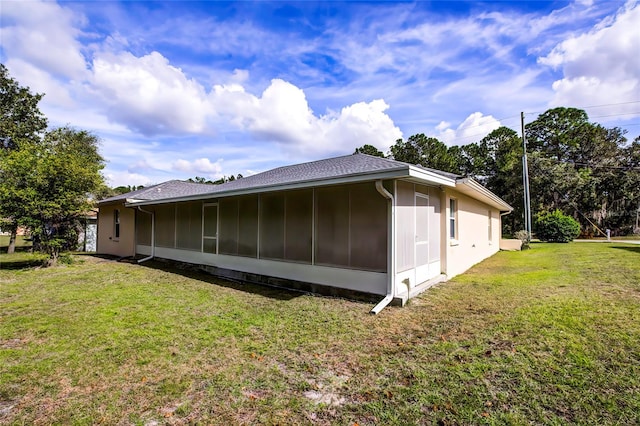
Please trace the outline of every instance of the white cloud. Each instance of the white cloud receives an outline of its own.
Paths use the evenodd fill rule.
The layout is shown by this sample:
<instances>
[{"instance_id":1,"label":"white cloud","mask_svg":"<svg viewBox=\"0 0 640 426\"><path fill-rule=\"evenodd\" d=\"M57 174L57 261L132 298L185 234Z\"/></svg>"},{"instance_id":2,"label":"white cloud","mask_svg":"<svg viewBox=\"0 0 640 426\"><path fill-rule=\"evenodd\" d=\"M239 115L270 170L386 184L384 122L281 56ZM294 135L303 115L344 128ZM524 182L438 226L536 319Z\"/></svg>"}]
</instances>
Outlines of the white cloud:
<instances>
[{"instance_id":1,"label":"white cloud","mask_svg":"<svg viewBox=\"0 0 640 426\"><path fill-rule=\"evenodd\" d=\"M382 100L375 100L371 102L361 102L342 108L340 113L330 112L321 116L315 115L309 106L303 90L283 80L274 79L260 97L249 94L240 85L216 86L212 95L212 102L219 109L219 113L231 114L231 121L262 139L279 143L289 148L317 153L342 152L353 149L366 143L382 148L387 148L397 139L403 137L400 129L394 125L393 120L384 112L390 107Z\"/></svg>"},{"instance_id":2,"label":"white cloud","mask_svg":"<svg viewBox=\"0 0 640 426\"><path fill-rule=\"evenodd\" d=\"M41 108L55 125L70 123L106 138L102 152L125 177L125 184L144 184L142 177L152 182L198 174L235 173L349 152L367 142L384 151L403 134L396 122L409 134L429 131L449 144L475 142L501 124L491 116L469 111L489 111L504 124L524 110L541 111L551 103L576 106L622 101L639 92L638 32L633 25L640 21L636 7L631 2L615 16L601 20L620 5L578 0L553 10L518 12L519 8L471 5L467 13L437 14L419 4L385 4L374 8L350 4L343 13L318 23L321 32L278 32L255 14L243 21L242 13L228 19L168 5L157 9L86 3L3 2L0 54L13 76L45 95ZM540 51L548 55L535 64ZM564 74L551 73L548 68L558 69ZM149 19L137 19L146 12Z\"/></svg>"},{"instance_id":3,"label":"white cloud","mask_svg":"<svg viewBox=\"0 0 640 426\"><path fill-rule=\"evenodd\" d=\"M630 2L619 10L614 18L605 20L588 32L568 38L555 46L547 56L539 58L539 63L556 69L561 67L564 77L554 82L552 87L556 93L550 105L583 106L609 104L617 104L639 100L640 86L640 62L638 56L640 49L640 33L637 28L640 23L640 8ZM623 114L638 110L636 106L628 104L613 106L608 110L613 114Z\"/></svg>"},{"instance_id":4,"label":"white cloud","mask_svg":"<svg viewBox=\"0 0 640 426\"><path fill-rule=\"evenodd\" d=\"M313 134L314 123L317 121L308 105L304 91L292 84L276 78L262 94L261 98L252 97L251 102L247 105L245 110L238 111L249 130L267 139L275 139L280 142L291 143L305 143Z\"/></svg>"},{"instance_id":5,"label":"white cloud","mask_svg":"<svg viewBox=\"0 0 640 426\"><path fill-rule=\"evenodd\" d=\"M481 139L492 131L500 127L502 123L490 115L484 115L479 112L474 112L467 117L456 129L452 129L450 123L446 122L442 122L435 127L438 132L436 137L448 145L464 145L470 143L476 142Z\"/></svg>"},{"instance_id":6,"label":"white cloud","mask_svg":"<svg viewBox=\"0 0 640 426\"><path fill-rule=\"evenodd\" d=\"M47 106L53 107L72 108L75 106L68 89L58 81L50 74L41 68L21 59L12 59L7 60L6 66L10 71L12 76L16 76L21 85L29 87L32 93L41 93L45 95L43 99ZM65 121L59 124L66 124Z\"/></svg>"},{"instance_id":7,"label":"white cloud","mask_svg":"<svg viewBox=\"0 0 640 426\"><path fill-rule=\"evenodd\" d=\"M186 132L195 133L206 131L206 118L212 112L206 100L206 94L201 85L194 80L188 79L180 69L171 65L165 57L156 52L141 57L137 57L127 51L116 54L110 53L97 54L93 62L93 74L92 82L96 91L102 96L103 100L108 106L108 116L114 121L125 123L129 127L147 135L162 133Z\"/></svg>"},{"instance_id":8,"label":"white cloud","mask_svg":"<svg viewBox=\"0 0 640 426\"><path fill-rule=\"evenodd\" d=\"M29 1L2 1L2 27L0 31L0 38L2 42L2 48L9 58L20 58L55 75L72 79L82 79L86 72L86 65L84 57L81 52L81 45L76 38L82 33L78 28L86 24L86 20L83 15L77 14L53 2Z\"/></svg>"},{"instance_id":9,"label":"white cloud","mask_svg":"<svg viewBox=\"0 0 640 426\"><path fill-rule=\"evenodd\" d=\"M191 173L203 173L210 177L219 176L221 175L222 169L221 164L222 160L219 160L213 163L207 158L200 158L193 161L183 160L185 159L180 159L174 162L172 166L174 170Z\"/></svg>"},{"instance_id":10,"label":"white cloud","mask_svg":"<svg viewBox=\"0 0 640 426\"><path fill-rule=\"evenodd\" d=\"M402 138L403 134L390 117L384 112L390 107L381 98L368 103L360 102L344 108L334 120L325 116L321 121L325 143L333 145L334 149L347 149L351 151L360 146L367 144L373 145L385 152L396 140Z\"/></svg>"},{"instance_id":11,"label":"white cloud","mask_svg":"<svg viewBox=\"0 0 640 426\"><path fill-rule=\"evenodd\" d=\"M132 185L139 186L139 185L148 186L154 183L160 183L153 180L153 179L147 176L135 173L125 172L118 172L112 171L108 170L104 174L108 185L111 187L126 186Z\"/></svg>"}]
</instances>

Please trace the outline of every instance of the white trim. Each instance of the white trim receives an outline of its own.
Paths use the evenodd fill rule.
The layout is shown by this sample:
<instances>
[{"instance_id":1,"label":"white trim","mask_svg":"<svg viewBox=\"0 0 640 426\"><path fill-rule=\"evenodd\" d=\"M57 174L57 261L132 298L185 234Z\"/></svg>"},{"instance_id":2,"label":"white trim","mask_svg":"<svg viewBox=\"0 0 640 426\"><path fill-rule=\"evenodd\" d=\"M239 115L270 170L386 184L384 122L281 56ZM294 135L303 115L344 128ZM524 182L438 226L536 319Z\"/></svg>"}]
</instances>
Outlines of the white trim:
<instances>
[{"instance_id":1,"label":"white trim","mask_svg":"<svg viewBox=\"0 0 640 426\"><path fill-rule=\"evenodd\" d=\"M430 201L429 194L418 192L414 184L413 210L414 214L414 234L415 234L413 247L414 251L414 264L413 268L415 271L415 279L411 286L414 286L429 279L430 251L431 251L430 242L430 234L431 230L429 221L428 208ZM420 220L417 199L420 198L425 199L427 204L426 220L427 222L427 240L418 241L418 220ZM418 245L427 246L427 255L426 262L422 264L419 264L418 253Z\"/></svg>"},{"instance_id":2,"label":"white trim","mask_svg":"<svg viewBox=\"0 0 640 426\"><path fill-rule=\"evenodd\" d=\"M303 282L328 286L363 292L382 295L386 294L387 280L387 273L374 272L289 262L224 255L217 255L195 251L184 250L160 247L156 247L155 252L156 257L199 265L213 266L225 269ZM136 249L137 253L146 254L150 251L150 247L138 245Z\"/></svg>"},{"instance_id":3,"label":"white trim","mask_svg":"<svg viewBox=\"0 0 640 426\"><path fill-rule=\"evenodd\" d=\"M452 187L456 187L456 180L451 178L446 177L434 172L433 172L411 165L409 168L409 177L417 178L427 183Z\"/></svg>"},{"instance_id":4,"label":"white trim","mask_svg":"<svg viewBox=\"0 0 640 426\"><path fill-rule=\"evenodd\" d=\"M448 233L447 238L451 246L459 245L459 217L458 213L459 209L459 202L456 197L450 196L448 199L447 213L448 228L447 226ZM453 213L452 210L452 201L454 205ZM451 221L453 218L453 228ZM453 238L452 235L452 230L453 232Z\"/></svg>"},{"instance_id":5,"label":"white trim","mask_svg":"<svg viewBox=\"0 0 640 426\"><path fill-rule=\"evenodd\" d=\"M513 211L513 207L507 203L495 194L471 178L465 178L456 180L456 190L474 199L485 203L502 211Z\"/></svg>"}]
</instances>

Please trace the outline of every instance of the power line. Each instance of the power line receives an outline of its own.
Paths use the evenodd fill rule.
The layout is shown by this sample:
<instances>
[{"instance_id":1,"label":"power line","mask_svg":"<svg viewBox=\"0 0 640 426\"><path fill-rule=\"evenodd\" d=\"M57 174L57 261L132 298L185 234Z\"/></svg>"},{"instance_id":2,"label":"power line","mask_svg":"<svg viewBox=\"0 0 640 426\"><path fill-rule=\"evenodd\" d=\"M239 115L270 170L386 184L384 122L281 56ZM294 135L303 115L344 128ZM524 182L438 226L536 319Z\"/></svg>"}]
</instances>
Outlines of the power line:
<instances>
[{"instance_id":1,"label":"power line","mask_svg":"<svg viewBox=\"0 0 640 426\"><path fill-rule=\"evenodd\" d=\"M563 164L571 165L576 166L580 166L594 169L597 168L601 169L624 170L640 170L640 166L622 166L602 165L573 161L563 161L553 157L543 156L544 159L551 161L558 165Z\"/></svg>"},{"instance_id":2,"label":"power line","mask_svg":"<svg viewBox=\"0 0 640 426\"><path fill-rule=\"evenodd\" d=\"M610 106L616 106L630 104L640 103L640 100L636 101L633 101L617 103L606 104L596 105L587 106L579 107L580 108L596 108Z\"/></svg>"},{"instance_id":3,"label":"power line","mask_svg":"<svg viewBox=\"0 0 640 426\"><path fill-rule=\"evenodd\" d=\"M572 107L578 109L599 108L604 107L619 106L623 105L636 104L640 103L640 100L635 100L637 101L632 101L616 103L602 104L599 105L581 106ZM544 111L533 111L525 112L525 114L541 114L545 112L546 112L546 110ZM589 117L592 118L596 118L594 117Z\"/></svg>"},{"instance_id":4,"label":"power line","mask_svg":"<svg viewBox=\"0 0 640 426\"><path fill-rule=\"evenodd\" d=\"M628 115L640 115L640 111L635 111L637 112L622 113L616 114L604 115L589 117L591 118L595 118L612 117Z\"/></svg>"}]
</instances>

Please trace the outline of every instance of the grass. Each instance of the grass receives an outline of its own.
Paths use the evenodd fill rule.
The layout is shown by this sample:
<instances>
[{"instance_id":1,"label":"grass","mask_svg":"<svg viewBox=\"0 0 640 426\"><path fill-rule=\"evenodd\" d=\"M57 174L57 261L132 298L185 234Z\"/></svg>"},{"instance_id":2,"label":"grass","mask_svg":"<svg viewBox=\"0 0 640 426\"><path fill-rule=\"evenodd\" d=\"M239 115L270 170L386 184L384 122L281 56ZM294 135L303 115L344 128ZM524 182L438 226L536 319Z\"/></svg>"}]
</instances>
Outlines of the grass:
<instances>
[{"instance_id":1,"label":"grass","mask_svg":"<svg viewBox=\"0 0 640 426\"><path fill-rule=\"evenodd\" d=\"M49 257L48 255L41 253L33 253L17 251L15 253L9 254L0 254L0 269L19 269L38 266L42 266Z\"/></svg>"},{"instance_id":2,"label":"grass","mask_svg":"<svg viewBox=\"0 0 640 426\"><path fill-rule=\"evenodd\" d=\"M6 254L10 239L9 235L0 235L0 269L17 269L40 266L47 260L48 256L38 253L29 253L32 243L25 236L17 235L16 242L15 252L9 255Z\"/></svg>"},{"instance_id":3,"label":"grass","mask_svg":"<svg viewBox=\"0 0 640 426\"><path fill-rule=\"evenodd\" d=\"M444 285L433 288L403 308L388 307L377 316L369 316L370 304L327 298L228 282L155 262L143 265L117 263L91 256L77 256L74 263L53 268L0 269L0 424L190 424L632 424L640 422L640 247L629 244L572 244L535 244L529 251L500 253Z\"/></svg>"},{"instance_id":4,"label":"grass","mask_svg":"<svg viewBox=\"0 0 640 426\"><path fill-rule=\"evenodd\" d=\"M16 238L16 250L26 250L30 249L32 244L30 240L26 236L18 235ZM0 252L6 253L6 250L9 244L10 239L10 235L0 235Z\"/></svg>"}]
</instances>

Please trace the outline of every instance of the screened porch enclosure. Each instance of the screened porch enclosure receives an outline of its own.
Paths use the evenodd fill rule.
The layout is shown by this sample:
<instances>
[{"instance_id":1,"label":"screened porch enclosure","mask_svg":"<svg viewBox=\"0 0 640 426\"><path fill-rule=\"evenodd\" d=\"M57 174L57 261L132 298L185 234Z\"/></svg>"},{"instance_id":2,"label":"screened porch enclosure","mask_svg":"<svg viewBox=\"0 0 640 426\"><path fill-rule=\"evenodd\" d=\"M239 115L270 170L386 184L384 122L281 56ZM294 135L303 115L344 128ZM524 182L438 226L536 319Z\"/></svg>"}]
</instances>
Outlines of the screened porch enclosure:
<instances>
[{"instance_id":1,"label":"screened porch enclosure","mask_svg":"<svg viewBox=\"0 0 640 426\"><path fill-rule=\"evenodd\" d=\"M441 274L442 270L441 259L441 197L442 191L438 188L415 184L404 181L398 181L396 196L396 270L399 281L408 280L410 287L414 287Z\"/></svg>"},{"instance_id":2,"label":"screened porch enclosure","mask_svg":"<svg viewBox=\"0 0 640 426\"><path fill-rule=\"evenodd\" d=\"M155 229L154 243L156 247L196 252L212 256L222 255L253 259L264 259L299 264L315 265L387 273L388 211L388 201L377 192L374 182L227 197L206 200L147 206L145 210L154 212L156 226L152 226L151 214L140 211L136 212L136 230L137 246L148 246L152 244L152 228Z\"/></svg>"}]
</instances>

